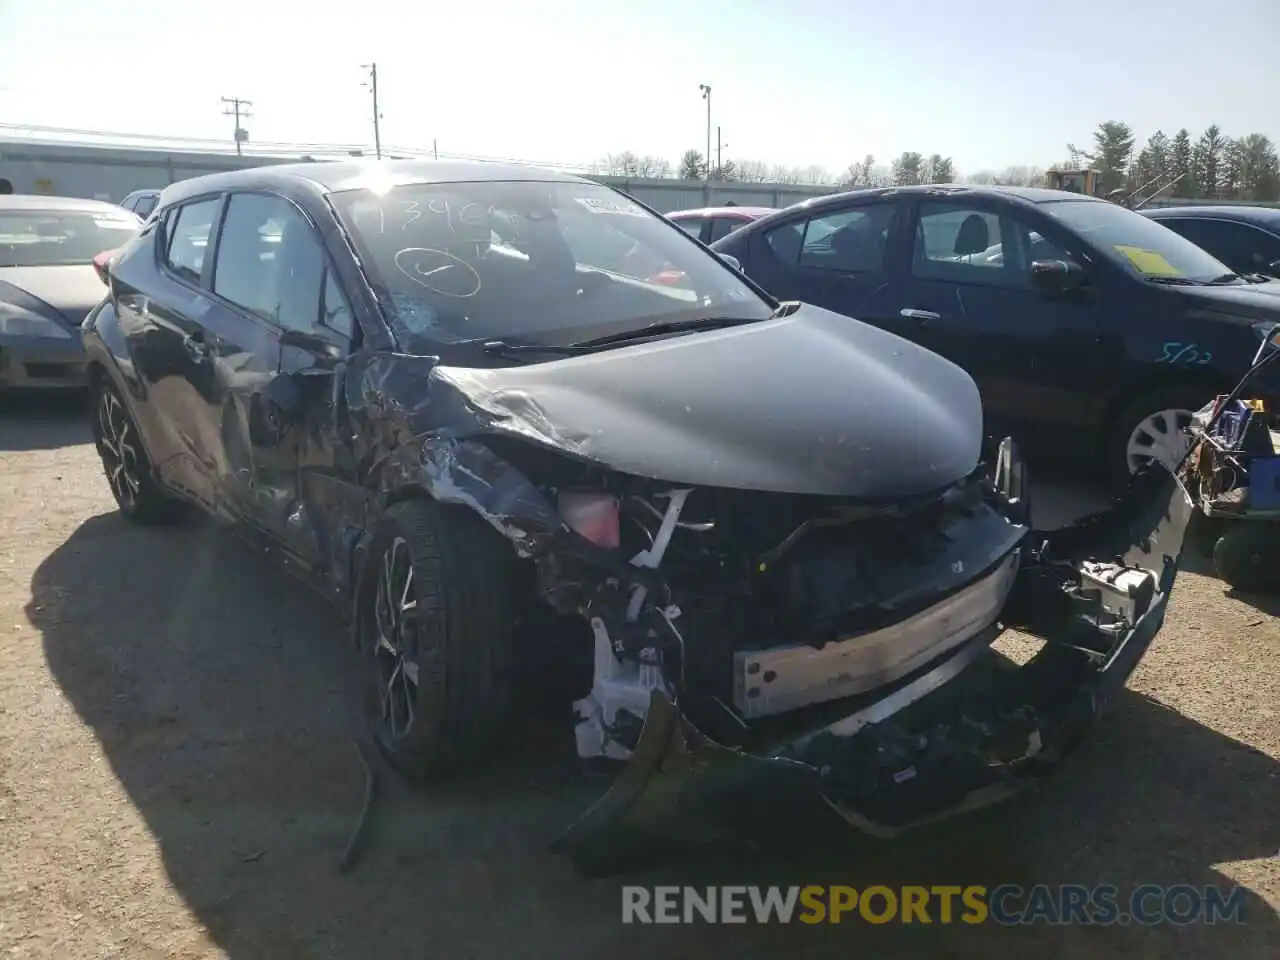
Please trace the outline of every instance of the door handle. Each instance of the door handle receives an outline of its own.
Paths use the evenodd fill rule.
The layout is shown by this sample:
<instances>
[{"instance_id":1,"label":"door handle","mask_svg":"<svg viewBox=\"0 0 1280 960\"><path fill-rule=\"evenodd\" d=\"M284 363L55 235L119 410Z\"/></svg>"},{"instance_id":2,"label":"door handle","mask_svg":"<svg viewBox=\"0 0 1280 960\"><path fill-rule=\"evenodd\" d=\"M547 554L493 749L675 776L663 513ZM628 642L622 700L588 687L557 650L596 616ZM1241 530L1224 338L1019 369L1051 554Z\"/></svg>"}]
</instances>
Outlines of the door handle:
<instances>
[{"instance_id":1,"label":"door handle","mask_svg":"<svg viewBox=\"0 0 1280 960\"><path fill-rule=\"evenodd\" d=\"M924 310L912 308L904 308L899 311L902 318L924 321L935 321L943 319L941 314L933 311Z\"/></svg>"},{"instance_id":2,"label":"door handle","mask_svg":"<svg viewBox=\"0 0 1280 960\"><path fill-rule=\"evenodd\" d=\"M191 360L196 363L203 363L207 358L207 347L202 334L194 333L184 338L183 343L184 348Z\"/></svg>"}]
</instances>

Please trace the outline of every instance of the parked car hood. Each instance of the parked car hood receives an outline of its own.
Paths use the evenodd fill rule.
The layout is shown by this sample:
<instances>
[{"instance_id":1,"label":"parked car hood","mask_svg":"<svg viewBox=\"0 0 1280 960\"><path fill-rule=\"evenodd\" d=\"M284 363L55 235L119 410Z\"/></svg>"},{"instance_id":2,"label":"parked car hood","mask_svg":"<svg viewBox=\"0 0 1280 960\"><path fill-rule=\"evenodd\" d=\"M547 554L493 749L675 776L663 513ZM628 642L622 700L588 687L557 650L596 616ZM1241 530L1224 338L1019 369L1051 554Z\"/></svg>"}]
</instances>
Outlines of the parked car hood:
<instances>
[{"instance_id":1,"label":"parked car hood","mask_svg":"<svg viewBox=\"0 0 1280 960\"><path fill-rule=\"evenodd\" d=\"M1265 283L1224 286L1208 286L1171 288L1188 297L1199 306L1216 314L1232 315L1251 320L1263 319L1280 321L1280 280Z\"/></svg>"},{"instance_id":2,"label":"parked car hood","mask_svg":"<svg viewBox=\"0 0 1280 960\"><path fill-rule=\"evenodd\" d=\"M456 390L469 414L483 424L477 431L516 435L622 472L683 484L882 500L935 491L960 479L977 467L983 432L980 396L969 374L942 357L876 328L807 304L790 317L719 330L681 335L551 362L495 369L437 366L432 370L433 392Z\"/></svg>"},{"instance_id":3,"label":"parked car hood","mask_svg":"<svg viewBox=\"0 0 1280 960\"><path fill-rule=\"evenodd\" d=\"M15 299L10 295L15 288L40 301L72 326L78 326L88 312L104 298L106 291L92 264L0 267L0 298L7 300Z\"/></svg>"}]
</instances>

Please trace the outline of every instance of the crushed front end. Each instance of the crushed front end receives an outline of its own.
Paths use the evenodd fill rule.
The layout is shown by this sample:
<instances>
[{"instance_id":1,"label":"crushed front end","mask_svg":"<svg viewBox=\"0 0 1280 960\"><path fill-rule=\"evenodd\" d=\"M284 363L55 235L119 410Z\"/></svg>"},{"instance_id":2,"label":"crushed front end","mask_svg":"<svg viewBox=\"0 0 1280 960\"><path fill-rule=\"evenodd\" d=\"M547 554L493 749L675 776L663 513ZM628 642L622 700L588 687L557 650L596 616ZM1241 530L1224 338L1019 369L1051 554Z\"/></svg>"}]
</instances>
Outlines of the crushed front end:
<instances>
[{"instance_id":1,"label":"crushed front end","mask_svg":"<svg viewBox=\"0 0 1280 960\"><path fill-rule=\"evenodd\" d=\"M626 869L629 857L658 839L714 836L768 796L810 791L859 830L881 837L997 801L1042 778L1080 739L1092 720L1125 683L1161 626L1192 507L1173 477L1158 469L1142 476L1113 508L1046 535L1028 527L1023 471L1006 440L994 481L982 470L940 493L880 505L721 490L641 488L559 490L557 507L585 551L547 550L537 557L545 596L589 621L595 646L592 690L575 704L578 755L628 761L608 792L562 839L580 869L595 873ZM1043 640L1038 654L1019 667L990 649L1006 627ZM598 566L591 550L631 557L626 569Z\"/></svg>"}]
</instances>

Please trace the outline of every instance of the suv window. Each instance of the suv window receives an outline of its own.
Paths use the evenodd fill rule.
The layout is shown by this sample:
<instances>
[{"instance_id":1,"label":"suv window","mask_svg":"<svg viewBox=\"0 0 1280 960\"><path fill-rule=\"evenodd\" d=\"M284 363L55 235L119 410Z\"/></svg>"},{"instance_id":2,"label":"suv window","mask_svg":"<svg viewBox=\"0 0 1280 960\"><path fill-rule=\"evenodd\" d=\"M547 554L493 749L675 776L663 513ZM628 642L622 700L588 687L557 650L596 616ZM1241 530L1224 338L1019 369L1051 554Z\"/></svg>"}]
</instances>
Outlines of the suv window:
<instances>
[{"instance_id":1,"label":"suv window","mask_svg":"<svg viewBox=\"0 0 1280 960\"><path fill-rule=\"evenodd\" d=\"M1030 264L1038 260L1062 260L1076 262L1072 257L1020 219L965 204L942 201L925 201L920 204L920 214L913 244L912 273L915 277L958 283L972 283L1024 288L1030 287Z\"/></svg>"},{"instance_id":2,"label":"suv window","mask_svg":"<svg viewBox=\"0 0 1280 960\"><path fill-rule=\"evenodd\" d=\"M765 237L766 243L782 262L808 268L857 273L879 272L884 271L889 239L899 209L895 203L865 204L856 208L826 213L804 220L787 223L771 230Z\"/></svg>"},{"instance_id":3,"label":"suv window","mask_svg":"<svg viewBox=\"0 0 1280 960\"><path fill-rule=\"evenodd\" d=\"M1234 271L1242 273L1267 272L1270 264L1280 259L1280 239L1248 224L1201 218L1162 218L1156 221L1167 226L1221 260Z\"/></svg>"},{"instance_id":4,"label":"suv window","mask_svg":"<svg viewBox=\"0 0 1280 960\"><path fill-rule=\"evenodd\" d=\"M349 338L354 335L354 322L350 306L333 272L330 268L325 273L325 280L321 307L322 311L321 322L327 327Z\"/></svg>"},{"instance_id":5,"label":"suv window","mask_svg":"<svg viewBox=\"0 0 1280 960\"><path fill-rule=\"evenodd\" d=\"M154 210L158 199L158 195L143 195L137 199L134 205L134 212L141 218L145 220Z\"/></svg>"},{"instance_id":6,"label":"suv window","mask_svg":"<svg viewBox=\"0 0 1280 960\"><path fill-rule=\"evenodd\" d=\"M743 221L734 218L726 217L720 217L712 219L710 238L710 242L713 243L733 232L734 230L743 225Z\"/></svg>"},{"instance_id":7,"label":"suv window","mask_svg":"<svg viewBox=\"0 0 1280 960\"><path fill-rule=\"evenodd\" d=\"M325 262L323 251L310 224L289 201L276 196L244 193L230 196L219 237L217 256L214 268L213 292L265 321L287 329L313 331L319 321Z\"/></svg>"},{"instance_id":8,"label":"suv window","mask_svg":"<svg viewBox=\"0 0 1280 960\"><path fill-rule=\"evenodd\" d=\"M687 218L683 218L673 221L678 227L696 239L701 239L703 226L705 222L703 218L697 217L691 217Z\"/></svg>"},{"instance_id":9,"label":"suv window","mask_svg":"<svg viewBox=\"0 0 1280 960\"><path fill-rule=\"evenodd\" d=\"M220 203L220 197L186 204L175 209L169 219L170 227L167 231L167 245L165 261L169 268L179 275L196 282L201 278L204 260L212 228L212 224Z\"/></svg>"}]
</instances>

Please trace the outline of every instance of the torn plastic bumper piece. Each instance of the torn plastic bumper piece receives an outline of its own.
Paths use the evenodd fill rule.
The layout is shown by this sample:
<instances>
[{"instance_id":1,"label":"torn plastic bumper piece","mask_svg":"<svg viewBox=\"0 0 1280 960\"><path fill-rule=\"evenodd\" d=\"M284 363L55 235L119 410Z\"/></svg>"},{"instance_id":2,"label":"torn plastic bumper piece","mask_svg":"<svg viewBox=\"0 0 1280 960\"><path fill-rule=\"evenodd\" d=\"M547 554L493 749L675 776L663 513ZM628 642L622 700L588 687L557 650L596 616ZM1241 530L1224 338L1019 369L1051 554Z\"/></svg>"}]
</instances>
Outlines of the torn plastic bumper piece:
<instances>
[{"instance_id":1,"label":"torn plastic bumper piece","mask_svg":"<svg viewBox=\"0 0 1280 960\"><path fill-rule=\"evenodd\" d=\"M605 794L562 837L559 844L583 873L598 875L636 869L668 843L699 843L768 826L802 801L826 808L863 833L884 838L997 802L1041 781L1073 749L1131 674L1161 628L1193 506L1181 486L1164 470L1147 473L1113 508L1048 535L1048 549L1024 567L1003 619L1046 641L1035 657L1019 667L989 649L1003 628L998 623L888 689L848 702L853 709L833 720L827 712L809 728L766 747L743 750L715 742L698 730L665 695L655 691L639 742L629 762ZM1127 623L1111 632L1082 630L1078 608L1043 589L1047 571L1067 567L1088 590L1098 576L1090 561L1113 562L1151 572ZM1132 591L1115 590L1122 607Z\"/></svg>"}]
</instances>

